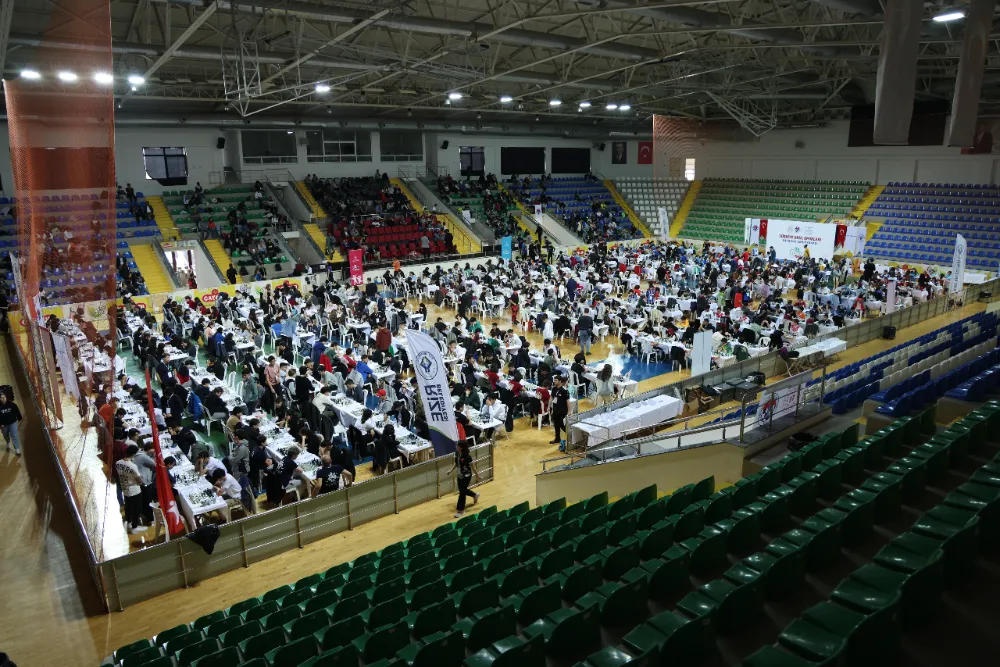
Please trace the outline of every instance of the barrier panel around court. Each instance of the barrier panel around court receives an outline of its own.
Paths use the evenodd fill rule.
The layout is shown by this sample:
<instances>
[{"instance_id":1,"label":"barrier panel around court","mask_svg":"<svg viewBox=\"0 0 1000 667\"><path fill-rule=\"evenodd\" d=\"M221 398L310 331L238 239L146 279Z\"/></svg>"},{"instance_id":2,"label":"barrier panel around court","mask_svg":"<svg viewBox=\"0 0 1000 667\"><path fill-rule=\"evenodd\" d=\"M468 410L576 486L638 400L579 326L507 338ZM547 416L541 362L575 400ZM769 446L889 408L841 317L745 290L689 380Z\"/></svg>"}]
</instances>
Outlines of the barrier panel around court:
<instances>
[{"instance_id":1,"label":"barrier panel around court","mask_svg":"<svg viewBox=\"0 0 1000 667\"><path fill-rule=\"evenodd\" d=\"M327 537L348 531L360 525L453 493L457 488L454 476L448 474L454 460L452 456L443 456L336 491L221 525L219 538L211 556L191 540L180 538L108 561L96 564L98 576L102 581L108 610L121 610L130 605L213 577L307 545ZM494 479L493 445L486 444L471 448L482 484ZM301 571L298 576L309 576L313 571Z\"/></svg>"}]
</instances>

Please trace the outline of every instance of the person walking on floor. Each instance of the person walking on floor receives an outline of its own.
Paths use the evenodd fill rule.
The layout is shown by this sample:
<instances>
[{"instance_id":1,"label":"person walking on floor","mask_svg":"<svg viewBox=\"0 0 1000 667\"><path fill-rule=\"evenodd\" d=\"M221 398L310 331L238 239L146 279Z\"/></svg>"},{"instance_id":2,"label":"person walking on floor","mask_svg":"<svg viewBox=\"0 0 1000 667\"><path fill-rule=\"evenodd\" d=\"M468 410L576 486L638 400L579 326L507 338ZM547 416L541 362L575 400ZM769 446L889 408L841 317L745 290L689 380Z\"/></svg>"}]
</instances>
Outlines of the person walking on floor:
<instances>
[{"instance_id":1,"label":"person walking on floor","mask_svg":"<svg viewBox=\"0 0 1000 667\"><path fill-rule=\"evenodd\" d=\"M473 504L478 502L479 494L468 490L474 474L477 482L479 481L479 475L469 449L468 441L463 439L458 441L455 454L455 462L449 474L457 469L458 502L455 517L458 518L464 515L467 495L473 498Z\"/></svg>"},{"instance_id":2,"label":"person walking on floor","mask_svg":"<svg viewBox=\"0 0 1000 667\"><path fill-rule=\"evenodd\" d=\"M19 440L19 423L22 419L22 416L17 405L12 399L8 399L6 392L0 390L0 431L3 435L6 442L6 451L10 451L12 444L16 456L20 456L21 452Z\"/></svg>"},{"instance_id":3,"label":"person walking on floor","mask_svg":"<svg viewBox=\"0 0 1000 667\"><path fill-rule=\"evenodd\" d=\"M551 402L550 413L554 427L555 435L554 440L549 444L558 444L560 451L565 451L566 447L565 441L561 437L561 432L566 433L565 421L568 413L569 405L569 392L566 386L566 382L564 377L560 375L556 375L553 379L554 384L551 394Z\"/></svg>"},{"instance_id":4,"label":"person walking on floor","mask_svg":"<svg viewBox=\"0 0 1000 667\"><path fill-rule=\"evenodd\" d=\"M115 466L124 499L124 504L126 524L126 529L132 534L143 533L145 529L142 525L142 507L141 474L138 467L133 460L140 448L134 445L128 445L124 457L116 462Z\"/></svg>"},{"instance_id":5,"label":"person walking on floor","mask_svg":"<svg viewBox=\"0 0 1000 667\"><path fill-rule=\"evenodd\" d=\"M585 308L583 314L578 321L578 328L581 351L586 355L590 354L594 323L593 317L591 316L589 308Z\"/></svg>"}]
</instances>

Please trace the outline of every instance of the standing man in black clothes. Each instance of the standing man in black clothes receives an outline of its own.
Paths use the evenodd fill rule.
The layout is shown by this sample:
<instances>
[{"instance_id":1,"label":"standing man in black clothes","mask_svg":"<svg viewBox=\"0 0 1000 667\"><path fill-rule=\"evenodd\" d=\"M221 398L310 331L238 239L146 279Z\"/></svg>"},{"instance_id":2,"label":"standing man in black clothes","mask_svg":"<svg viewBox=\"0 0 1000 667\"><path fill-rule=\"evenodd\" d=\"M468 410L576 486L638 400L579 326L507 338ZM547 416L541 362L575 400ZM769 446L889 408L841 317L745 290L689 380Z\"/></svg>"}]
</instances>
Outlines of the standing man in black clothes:
<instances>
[{"instance_id":1,"label":"standing man in black clothes","mask_svg":"<svg viewBox=\"0 0 1000 667\"><path fill-rule=\"evenodd\" d=\"M554 427L555 435L554 440L549 444L559 444L560 451L565 451L566 447L559 433L566 431L565 421L568 413L569 405L569 392L565 385L565 378L560 375L556 375L553 379L554 384L551 394L551 407L550 411Z\"/></svg>"}]
</instances>

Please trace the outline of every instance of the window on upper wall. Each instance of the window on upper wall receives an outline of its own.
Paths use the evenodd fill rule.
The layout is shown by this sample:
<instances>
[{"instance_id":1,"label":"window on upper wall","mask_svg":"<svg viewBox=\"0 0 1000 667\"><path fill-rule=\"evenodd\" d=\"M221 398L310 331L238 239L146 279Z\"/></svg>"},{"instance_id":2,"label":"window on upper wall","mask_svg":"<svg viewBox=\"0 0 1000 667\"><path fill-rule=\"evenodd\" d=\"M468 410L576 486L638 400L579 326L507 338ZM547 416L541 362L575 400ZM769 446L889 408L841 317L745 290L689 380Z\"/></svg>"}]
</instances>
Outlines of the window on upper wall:
<instances>
[{"instance_id":1,"label":"window on upper wall","mask_svg":"<svg viewBox=\"0 0 1000 667\"><path fill-rule=\"evenodd\" d=\"M186 149L182 147L143 147L142 152L146 180L156 180L163 185L183 185L187 183L188 169L186 153Z\"/></svg>"},{"instance_id":2,"label":"window on upper wall","mask_svg":"<svg viewBox=\"0 0 1000 667\"><path fill-rule=\"evenodd\" d=\"M692 181L695 179L695 158L685 158L685 165L684 176L687 180Z\"/></svg>"},{"instance_id":3,"label":"window on upper wall","mask_svg":"<svg viewBox=\"0 0 1000 667\"><path fill-rule=\"evenodd\" d=\"M460 172L462 176L476 176L485 174L485 155L483 147L464 146L460 148Z\"/></svg>"},{"instance_id":4,"label":"window on upper wall","mask_svg":"<svg viewBox=\"0 0 1000 667\"><path fill-rule=\"evenodd\" d=\"M380 139L380 156L383 161L412 161L417 162L423 160L423 137L420 132L412 131L383 131L379 133Z\"/></svg>"},{"instance_id":5,"label":"window on upper wall","mask_svg":"<svg viewBox=\"0 0 1000 667\"><path fill-rule=\"evenodd\" d=\"M307 161L312 163L319 162L368 162L372 161L370 132L363 132L332 130L306 131Z\"/></svg>"},{"instance_id":6,"label":"window on upper wall","mask_svg":"<svg viewBox=\"0 0 1000 667\"><path fill-rule=\"evenodd\" d=\"M242 158L244 163L255 164L278 164L297 163L296 137L293 131L275 130L277 131L241 131Z\"/></svg>"}]
</instances>

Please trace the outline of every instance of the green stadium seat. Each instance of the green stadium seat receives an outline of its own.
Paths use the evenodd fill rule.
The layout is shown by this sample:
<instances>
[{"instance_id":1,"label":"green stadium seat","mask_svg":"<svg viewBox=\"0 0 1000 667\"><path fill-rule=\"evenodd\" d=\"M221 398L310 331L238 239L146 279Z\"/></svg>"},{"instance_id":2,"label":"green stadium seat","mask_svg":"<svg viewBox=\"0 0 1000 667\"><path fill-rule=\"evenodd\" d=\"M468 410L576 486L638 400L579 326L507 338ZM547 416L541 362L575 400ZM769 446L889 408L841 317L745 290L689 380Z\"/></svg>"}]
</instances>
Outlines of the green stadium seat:
<instances>
[{"instance_id":1,"label":"green stadium seat","mask_svg":"<svg viewBox=\"0 0 1000 667\"><path fill-rule=\"evenodd\" d=\"M241 659L238 650L234 647L230 647L202 657L192 663L192 667L238 667L241 663Z\"/></svg>"},{"instance_id":2,"label":"green stadium seat","mask_svg":"<svg viewBox=\"0 0 1000 667\"><path fill-rule=\"evenodd\" d=\"M190 665L200 658L214 653L219 651L219 646L218 641L214 639L207 639L188 645L177 652L175 656L177 664L182 667Z\"/></svg>"},{"instance_id":3,"label":"green stadium seat","mask_svg":"<svg viewBox=\"0 0 1000 667\"><path fill-rule=\"evenodd\" d=\"M608 627L631 627L634 623L648 614L648 608L646 602L648 591L648 581L643 570L637 570L633 575L624 577L629 580L624 583L611 582L600 586L578 599L574 604L580 608L595 607L599 613L601 625Z\"/></svg>"},{"instance_id":4,"label":"green stadium seat","mask_svg":"<svg viewBox=\"0 0 1000 667\"><path fill-rule=\"evenodd\" d=\"M358 655L357 650L352 644L347 645L335 648L325 651L318 656L303 663L298 667L356 667L358 664Z\"/></svg>"},{"instance_id":5,"label":"green stadium seat","mask_svg":"<svg viewBox=\"0 0 1000 667\"><path fill-rule=\"evenodd\" d=\"M465 656L464 639L462 633L455 631L441 632L427 637L419 643L412 643L397 652L397 656L409 667L460 667Z\"/></svg>"},{"instance_id":6,"label":"green stadium seat","mask_svg":"<svg viewBox=\"0 0 1000 667\"><path fill-rule=\"evenodd\" d=\"M141 640L146 644L142 647L129 651L128 650L123 658L117 658L123 667L137 667L162 657L162 653L159 647L154 646L147 640ZM116 658L119 653L122 649L116 652ZM139 645L139 642L134 643Z\"/></svg>"},{"instance_id":7,"label":"green stadium seat","mask_svg":"<svg viewBox=\"0 0 1000 667\"><path fill-rule=\"evenodd\" d=\"M162 647L164 655L173 656L183 649L205 639L200 632L190 632L176 637L165 643ZM209 637L209 639L214 639L214 637Z\"/></svg>"},{"instance_id":8,"label":"green stadium seat","mask_svg":"<svg viewBox=\"0 0 1000 667\"><path fill-rule=\"evenodd\" d=\"M847 647L846 640L806 620L796 619L786 627L779 637L779 644L795 654L807 660L814 665L840 665Z\"/></svg>"},{"instance_id":9,"label":"green stadium seat","mask_svg":"<svg viewBox=\"0 0 1000 667\"><path fill-rule=\"evenodd\" d=\"M631 652L641 654L657 653L660 657L660 665L687 665L696 664L708 653L710 637L707 624L700 619L693 619L682 616L672 611L666 611L651 618L625 635L623 642Z\"/></svg>"},{"instance_id":10,"label":"green stadium seat","mask_svg":"<svg viewBox=\"0 0 1000 667\"><path fill-rule=\"evenodd\" d=\"M544 642L544 638L540 635L527 640L512 634L511 636L495 642L490 646L479 651L464 661L464 667L545 667L546 661Z\"/></svg>"},{"instance_id":11,"label":"green stadium seat","mask_svg":"<svg viewBox=\"0 0 1000 667\"><path fill-rule=\"evenodd\" d=\"M727 546L726 539L726 533L714 527L707 527L696 537L680 542L680 546L691 553L692 570L695 574L709 572L723 565L726 561Z\"/></svg>"},{"instance_id":12,"label":"green stadium seat","mask_svg":"<svg viewBox=\"0 0 1000 667\"><path fill-rule=\"evenodd\" d=\"M356 639L363 636L365 632L365 623L360 614L336 623L315 633L314 638L324 652L351 644Z\"/></svg>"},{"instance_id":13,"label":"green stadium seat","mask_svg":"<svg viewBox=\"0 0 1000 667\"><path fill-rule=\"evenodd\" d=\"M499 589L496 580L489 580L469 587L465 590L453 591L452 596L458 606L458 612L460 616L466 616L485 609L499 606Z\"/></svg>"},{"instance_id":14,"label":"green stadium seat","mask_svg":"<svg viewBox=\"0 0 1000 667\"><path fill-rule=\"evenodd\" d=\"M522 627L530 624L536 620L545 616L561 607L560 588L557 583L545 583L547 584L526 589L515 595L509 596L503 600L503 606L513 607L518 622ZM498 604L492 604L487 607L494 607Z\"/></svg>"},{"instance_id":15,"label":"green stadium seat","mask_svg":"<svg viewBox=\"0 0 1000 667\"><path fill-rule=\"evenodd\" d=\"M470 616L464 617L454 624L452 628L462 633L468 650L475 653L506 637L516 633L516 620L513 608L509 607L502 607L498 608L487 609Z\"/></svg>"},{"instance_id":16,"label":"green stadium seat","mask_svg":"<svg viewBox=\"0 0 1000 667\"><path fill-rule=\"evenodd\" d=\"M567 660L585 655L600 646L600 626L598 610L592 605L579 609L559 609L536 621L524 628L524 634L531 639L539 637L544 639L546 653L558 660Z\"/></svg>"},{"instance_id":17,"label":"green stadium seat","mask_svg":"<svg viewBox=\"0 0 1000 667\"><path fill-rule=\"evenodd\" d=\"M203 630L205 638L218 638L226 632L238 626L242 625L242 619L238 616L232 616L213 623Z\"/></svg>"},{"instance_id":18,"label":"green stadium seat","mask_svg":"<svg viewBox=\"0 0 1000 667\"><path fill-rule=\"evenodd\" d=\"M419 639L439 632L443 632L451 628L456 615L456 606L454 600L450 598L446 598L437 603L411 613L404 618L409 629L411 635Z\"/></svg>"},{"instance_id":19,"label":"green stadium seat","mask_svg":"<svg viewBox=\"0 0 1000 667\"><path fill-rule=\"evenodd\" d=\"M598 562L581 564L575 564L571 565L559 573L544 580L545 585L556 585L560 591L561 598L569 602L574 602L582 596L593 590L602 583L601 566Z\"/></svg>"},{"instance_id":20,"label":"green stadium seat","mask_svg":"<svg viewBox=\"0 0 1000 667\"><path fill-rule=\"evenodd\" d=\"M219 636L219 640L224 648L237 647L244 641L260 634L260 624L256 621L251 621L238 626L225 632Z\"/></svg>"},{"instance_id":21,"label":"green stadium seat","mask_svg":"<svg viewBox=\"0 0 1000 667\"><path fill-rule=\"evenodd\" d=\"M305 615L286 624L283 627L289 638L293 641L304 637L313 637L315 634L320 633L330 625L330 620L328 615L325 610L321 610Z\"/></svg>"},{"instance_id":22,"label":"green stadium seat","mask_svg":"<svg viewBox=\"0 0 1000 667\"><path fill-rule=\"evenodd\" d=\"M170 640L190 633L193 628L186 624L182 624L164 631L154 637L154 644L157 646L162 646ZM217 612L219 621L225 616L222 612ZM209 624L205 622L205 624L194 629L199 630Z\"/></svg>"},{"instance_id":23,"label":"green stadium seat","mask_svg":"<svg viewBox=\"0 0 1000 667\"><path fill-rule=\"evenodd\" d=\"M742 664L743 667L815 667L816 663L793 654L773 645L766 645L745 659Z\"/></svg>"},{"instance_id":24,"label":"green stadium seat","mask_svg":"<svg viewBox=\"0 0 1000 667\"><path fill-rule=\"evenodd\" d=\"M265 656L269 653L281 647L285 642L285 636L282 628L277 627L269 631L258 634L239 643L239 647L244 659L252 659Z\"/></svg>"},{"instance_id":25,"label":"green stadium seat","mask_svg":"<svg viewBox=\"0 0 1000 667\"><path fill-rule=\"evenodd\" d=\"M763 591L766 598L772 600L783 600L802 588L805 581L806 563L805 550L800 548L790 549L783 552L778 549L771 551L759 552L747 557L742 561L743 565L760 574L763 584Z\"/></svg>"},{"instance_id":26,"label":"green stadium seat","mask_svg":"<svg viewBox=\"0 0 1000 667\"><path fill-rule=\"evenodd\" d=\"M361 612L361 616L365 619L366 626L370 629L380 628L395 622L404 617L408 614L408 609L405 597L402 595L386 601Z\"/></svg>"},{"instance_id":27,"label":"green stadium seat","mask_svg":"<svg viewBox=\"0 0 1000 667\"><path fill-rule=\"evenodd\" d=\"M392 624L386 625L353 640L353 644L364 662L368 664L383 659L390 658L409 643L409 635L407 625L403 620Z\"/></svg>"},{"instance_id":28,"label":"green stadium seat","mask_svg":"<svg viewBox=\"0 0 1000 667\"><path fill-rule=\"evenodd\" d=\"M310 637L306 637L287 644L269 652L266 656L267 663L273 667L297 667L308 660L317 657L319 653L316 642Z\"/></svg>"}]
</instances>

